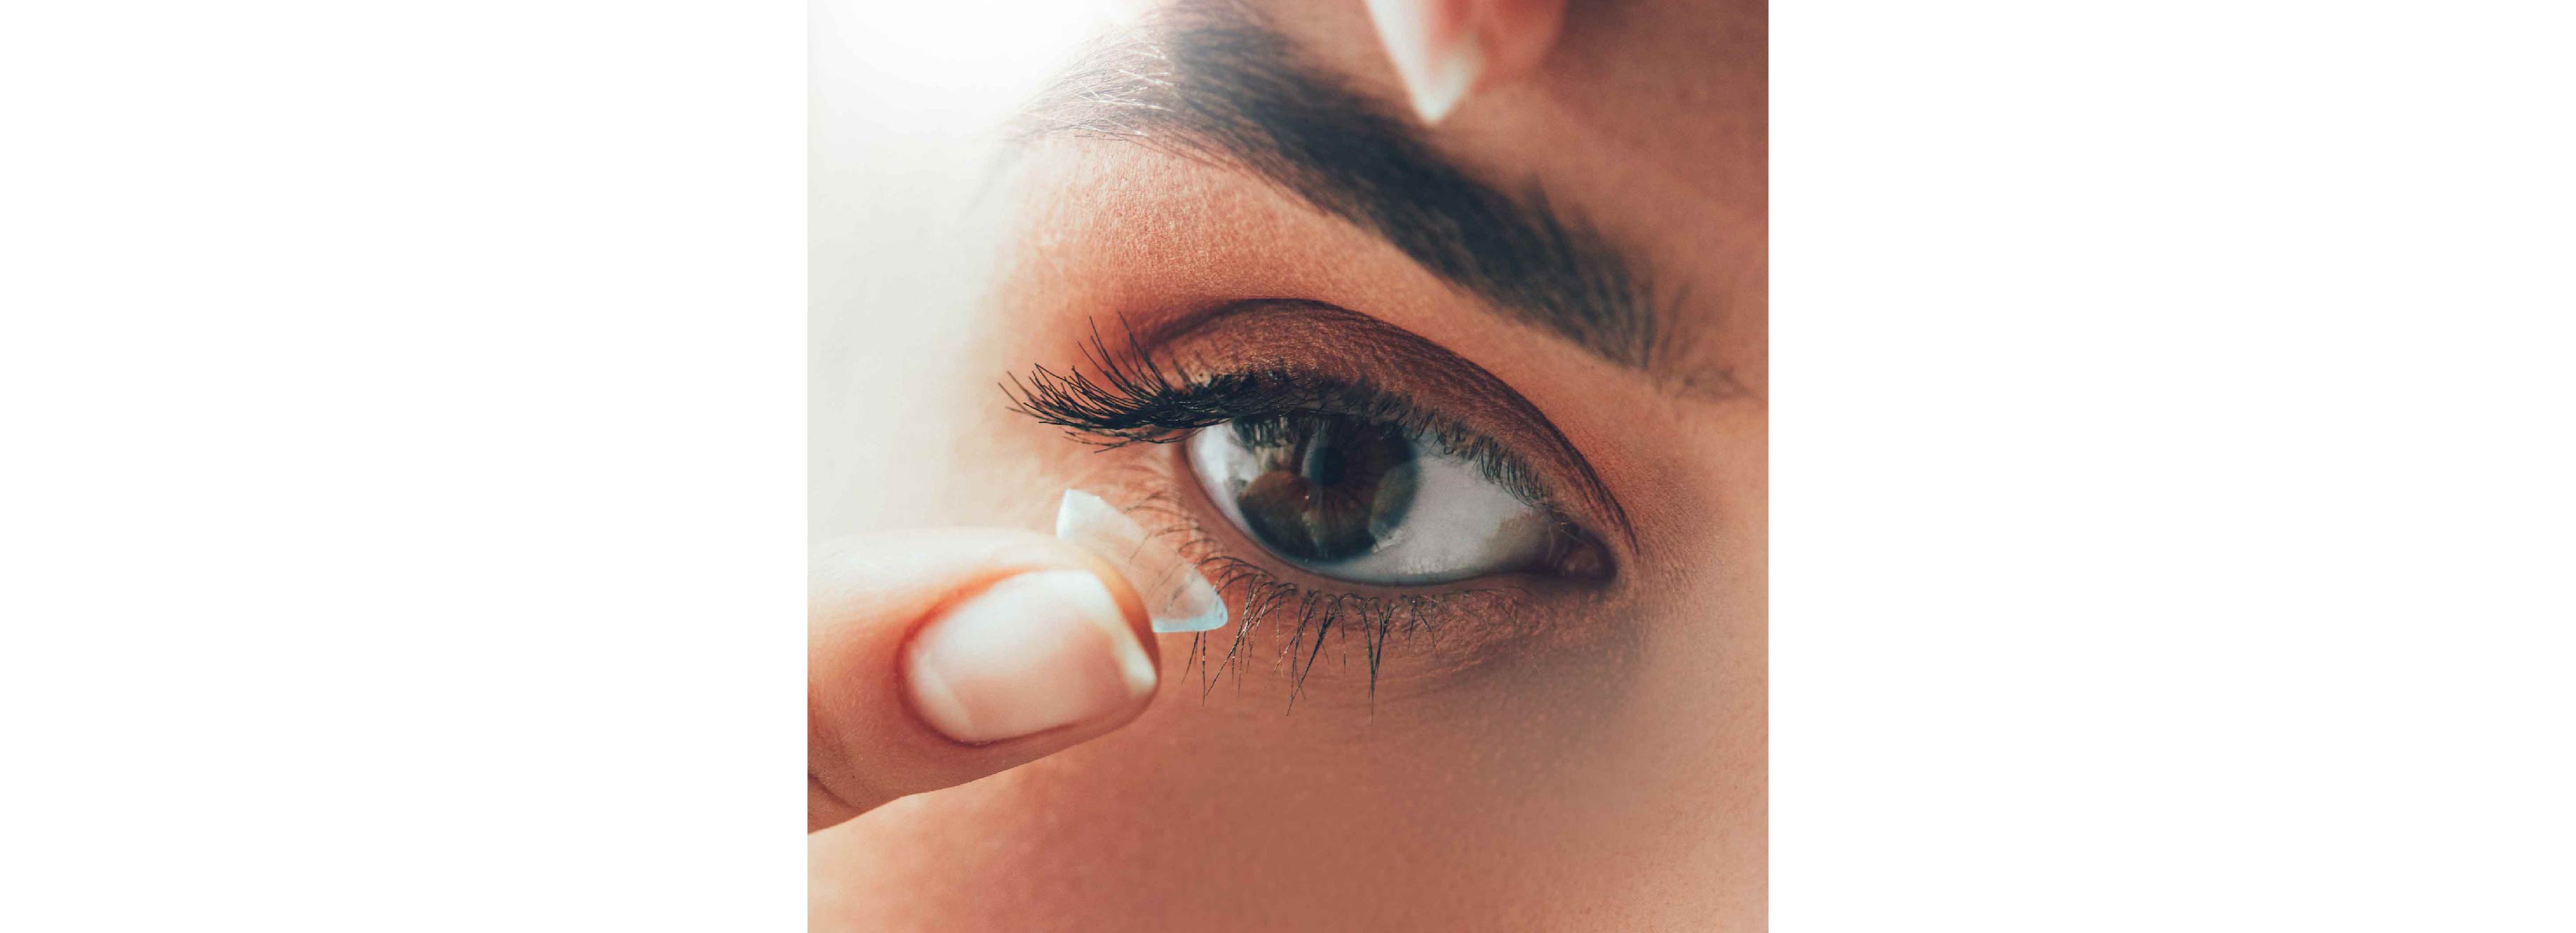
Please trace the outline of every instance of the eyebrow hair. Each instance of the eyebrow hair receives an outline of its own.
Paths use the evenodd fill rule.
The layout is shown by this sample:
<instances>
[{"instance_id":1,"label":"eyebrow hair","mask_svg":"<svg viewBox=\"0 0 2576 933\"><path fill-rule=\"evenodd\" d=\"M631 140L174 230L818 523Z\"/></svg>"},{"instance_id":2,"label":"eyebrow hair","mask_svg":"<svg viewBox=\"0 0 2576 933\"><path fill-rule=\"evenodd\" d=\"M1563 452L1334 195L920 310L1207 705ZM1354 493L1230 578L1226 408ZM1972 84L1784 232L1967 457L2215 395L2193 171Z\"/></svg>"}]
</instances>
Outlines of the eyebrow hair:
<instances>
[{"instance_id":1,"label":"eyebrow hair","mask_svg":"<svg viewBox=\"0 0 2576 933\"><path fill-rule=\"evenodd\" d=\"M1055 133L1133 141L1188 158L1237 165L1325 211L1375 233L1436 276L1485 300L1504 317L1538 327L1612 363L1651 371L1665 337L1644 261L1622 251L1579 217L1557 210L1534 181L1515 195L1475 178L1448 160L1384 104L1353 89L1344 77L1305 61L1295 43L1237 4L1191 3L1159 12L1136 30L1100 43L1065 72L1024 111L1013 137L1024 144Z\"/></svg>"}]
</instances>

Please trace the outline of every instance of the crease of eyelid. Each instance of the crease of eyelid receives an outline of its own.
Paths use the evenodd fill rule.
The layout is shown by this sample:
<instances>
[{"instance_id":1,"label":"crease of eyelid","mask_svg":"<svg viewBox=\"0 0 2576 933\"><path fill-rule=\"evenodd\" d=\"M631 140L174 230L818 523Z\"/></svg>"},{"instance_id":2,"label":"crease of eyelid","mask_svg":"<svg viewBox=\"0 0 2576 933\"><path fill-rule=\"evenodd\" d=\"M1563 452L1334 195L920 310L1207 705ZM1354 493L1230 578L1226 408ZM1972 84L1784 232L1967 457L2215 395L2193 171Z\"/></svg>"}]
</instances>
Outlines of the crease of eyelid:
<instances>
[{"instance_id":1,"label":"crease of eyelid","mask_svg":"<svg viewBox=\"0 0 2576 933\"><path fill-rule=\"evenodd\" d=\"M1553 448L1550 458L1571 473L1575 490L1593 510L1607 517L1630 551L1638 547L1638 536L1624 509L1587 460L1555 424L1509 384L1478 365L1433 342L1380 319L1342 307L1309 299L1262 297L1225 301L1181 313L1147 318L1141 327L1132 319L1122 315L1120 321L1127 347L1123 360L1109 350L1094 321L1092 363L1144 368L1150 376L1159 363L1156 353L1195 334L1220 327L1230 318L1263 313L1299 313L1315 319L1318 324L1367 330L1409 351L1454 367L1483 385L1467 387L1528 421L1540 441Z\"/></svg>"},{"instance_id":2,"label":"crease of eyelid","mask_svg":"<svg viewBox=\"0 0 2576 933\"><path fill-rule=\"evenodd\" d=\"M1134 27L1102 38L1021 112L1011 137L1020 144L1058 134L1136 143L1201 164L1236 168L1380 236L1431 273L1485 299L1497 316L1546 331L1599 358L1650 375L1660 371L1676 328L1693 320L1658 307L1656 282L1643 256L1623 247L1571 209L1559 210L1536 182L1515 186L1485 180L1456 163L1383 101L1354 87L1349 76L1312 60L1258 11L1234 3L1201 1L1158 10Z\"/></svg>"}]
</instances>

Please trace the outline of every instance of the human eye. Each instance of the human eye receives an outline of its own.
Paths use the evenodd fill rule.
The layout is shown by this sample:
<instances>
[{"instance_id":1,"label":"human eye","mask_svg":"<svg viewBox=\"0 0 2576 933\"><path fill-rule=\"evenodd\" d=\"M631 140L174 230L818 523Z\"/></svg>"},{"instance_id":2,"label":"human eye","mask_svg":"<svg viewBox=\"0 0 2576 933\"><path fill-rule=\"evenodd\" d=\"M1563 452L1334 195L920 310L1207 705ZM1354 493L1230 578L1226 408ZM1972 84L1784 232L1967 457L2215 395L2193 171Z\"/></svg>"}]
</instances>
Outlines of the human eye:
<instances>
[{"instance_id":1,"label":"human eye","mask_svg":"<svg viewBox=\"0 0 2576 933\"><path fill-rule=\"evenodd\" d=\"M1079 365L1040 367L1010 384L1015 409L1106 450L1127 452L1130 512L1162 520L1160 530L1239 606L1235 648L1266 621L1288 621L1290 643L1356 629L1366 641L1372 684L1391 635L1431 632L1451 654L1482 654L1556 624L1615 590L1626 517L1563 436L1516 393L1481 369L1403 331L1345 310L1301 302L1263 301L1206 312L1189 323L1090 341Z\"/></svg>"},{"instance_id":2,"label":"human eye","mask_svg":"<svg viewBox=\"0 0 2576 933\"><path fill-rule=\"evenodd\" d=\"M1329 579L1366 584L1413 586L1447 583L1514 571L1545 571L1568 563L1571 555L1589 545L1580 530L1533 496L1511 489L1514 467L1496 452L1402 423L1325 410L1309 409L1244 418L1193 431L1184 443L1192 471L1209 500L1232 526L1280 560Z\"/></svg>"}]
</instances>

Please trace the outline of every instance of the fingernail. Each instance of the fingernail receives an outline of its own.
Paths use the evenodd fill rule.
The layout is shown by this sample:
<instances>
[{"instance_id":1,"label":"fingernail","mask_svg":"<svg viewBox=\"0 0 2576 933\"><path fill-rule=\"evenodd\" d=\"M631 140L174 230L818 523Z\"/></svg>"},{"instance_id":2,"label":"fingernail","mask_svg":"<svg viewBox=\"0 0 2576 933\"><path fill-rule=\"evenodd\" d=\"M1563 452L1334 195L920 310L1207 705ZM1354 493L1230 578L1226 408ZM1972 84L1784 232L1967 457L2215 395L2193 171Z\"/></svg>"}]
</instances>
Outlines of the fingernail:
<instances>
[{"instance_id":1,"label":"fingernail","mask_svg":"<svg viewBox=\"0 0 2576 933\"><path fill-rule=\"evenodd\" d=\"M1464 18L1468 4L1441 0L1368 0L1366 5L1416 111L1426 123L1437 124L1463 100L1485 67L1484 49Z\"/></svg>"},{"instance_id":2,"label":"fingernail","mask_svg":"<svg viewBox=\"0 0 2576 933\"><path fill-rule=\"evenodd\" d=\"M933 728L960 742L985 743L1025 736L1106 716L1124 709L1154 689L1157 673L1101 580L1084 570L1039 571L1008 578L948 610L917 633L906 653L907 684L915 711Z\"/></svg>"}]
</instances>

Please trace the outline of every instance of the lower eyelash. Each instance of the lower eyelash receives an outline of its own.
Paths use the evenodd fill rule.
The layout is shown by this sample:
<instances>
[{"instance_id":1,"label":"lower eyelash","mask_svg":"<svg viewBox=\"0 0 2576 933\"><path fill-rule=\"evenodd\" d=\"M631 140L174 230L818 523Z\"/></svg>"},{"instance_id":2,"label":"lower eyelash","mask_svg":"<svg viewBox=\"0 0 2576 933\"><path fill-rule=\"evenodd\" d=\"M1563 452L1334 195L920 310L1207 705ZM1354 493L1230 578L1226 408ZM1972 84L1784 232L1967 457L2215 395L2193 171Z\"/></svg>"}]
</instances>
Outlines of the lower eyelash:
<instances>
[{"instance_id":1,"label":"lower eyelash","mask_svg":"<svg viewBox=\"0 0 2576 933\"><path fill-rule=\"evenodd\" d=\"M1290 711L1322 654L1327 638L1342 638L1341 660L1348 661L1348 633L1358 629L1367 666L1370 698L1374 701L1379 672L1395 635L1417 636L1436 632L1443 619L1507 612L1520 594L1510 588L1486 587L1427 594L1375 595L1314 589L1292 582L1256 563L1230 554L1204 530L1174 492L1158 491L1125 510L1132 514L1157 516L1161 527L1151 534L1177 536L1173 543L1237 610L1224 654L1210 660L1211 632L1195 633L1184 672L1201 670L1203 698L1229 670L1239 677L1252 658L1251 650L1265 623L1294 622L1273 663L1285 667L1290 678Z\"/></svg>"}]
</instances>

